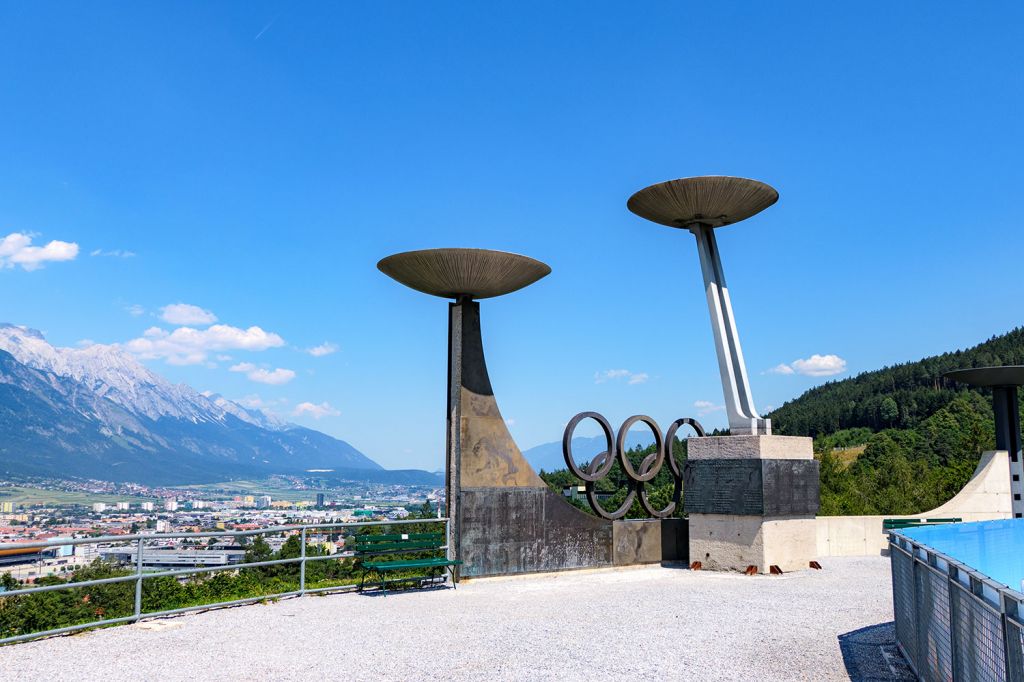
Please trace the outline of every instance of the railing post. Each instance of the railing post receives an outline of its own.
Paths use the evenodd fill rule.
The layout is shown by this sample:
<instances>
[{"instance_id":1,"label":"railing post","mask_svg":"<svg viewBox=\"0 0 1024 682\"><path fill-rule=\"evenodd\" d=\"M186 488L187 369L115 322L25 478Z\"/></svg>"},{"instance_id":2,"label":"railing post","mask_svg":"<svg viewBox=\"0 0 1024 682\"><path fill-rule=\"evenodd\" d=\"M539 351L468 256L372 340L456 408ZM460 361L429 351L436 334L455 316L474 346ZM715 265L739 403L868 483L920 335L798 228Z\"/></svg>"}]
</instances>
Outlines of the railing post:
<instances>
[{"instance_id":1,"label":"railing post","mask_svg":"<svg viewBox=\"0 0 1024 682\"><path fill-rule=\"evenodd\" d=\"M954 563L947 563L947 593L950 628L950 654L952 675L954 679L959 679L958 669L961 663L960 659L962 655L958 649L956 633L959 627L959 614L956 605L955 591L959 582L959 569Z\"/></svg>"},{"instance_id":2,"label":"railing post","mask_svg":"<svg viewBox=\"0 0 1024 682\"><path fill-rule=\"evenodd\" d=\"M301 530L301 551L300 555L301 559L300 564L300 573L299 588L300 596L303 596L305 592L306 557L306 536L307 530L304 525Z\"/></svg>"},{"instance_id":3,"label":"railing post","mask_svg":"<svg viewBox=\"0 0 1024 682\"><path fill-rule=\"evenodd\" d=\"M142 597L143 565L143 550L144 542L143 538L139 538L137 544L136 578L134 608L134 612L135 620L138 621L141 615Z\"/></svg>"}]
</instances>

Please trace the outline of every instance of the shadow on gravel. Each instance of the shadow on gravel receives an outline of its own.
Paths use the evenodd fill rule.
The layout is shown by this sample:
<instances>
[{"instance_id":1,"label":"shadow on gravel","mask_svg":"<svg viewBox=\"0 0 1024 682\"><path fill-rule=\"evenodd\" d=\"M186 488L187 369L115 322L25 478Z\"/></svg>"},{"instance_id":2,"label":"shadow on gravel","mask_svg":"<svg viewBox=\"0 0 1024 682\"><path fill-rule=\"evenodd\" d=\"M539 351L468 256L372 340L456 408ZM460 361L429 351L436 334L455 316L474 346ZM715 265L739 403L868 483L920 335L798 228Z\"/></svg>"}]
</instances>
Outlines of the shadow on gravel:
<instances>
[{"instance_id":1,"label":"shadow on gravel","mask_svg":"<svg viewBox=\"0 0 1024 682\"><path fill-rule=\"evenodd\" d=\"M396 596L404 594L439 591L446 591L455 589L449 584L438 584L436 585L427 585L420 587L409 587L389 588L385 591L376 585L368 586L362 590L357 590L352 593L366 597L381 597Z\"/></svg>"},{"instance_id":2,"label":"shadow on gravel","mask_svg":"<svg viewBox=\"0 0 1024 682\"><path fill-rule=\"evenodd\" d=\"M847 672L853 682L863 682L881 680L917 680L898 648L895 637L894 623L890 621L839 635L838 640Z\"/></svg>"}]
</instances>

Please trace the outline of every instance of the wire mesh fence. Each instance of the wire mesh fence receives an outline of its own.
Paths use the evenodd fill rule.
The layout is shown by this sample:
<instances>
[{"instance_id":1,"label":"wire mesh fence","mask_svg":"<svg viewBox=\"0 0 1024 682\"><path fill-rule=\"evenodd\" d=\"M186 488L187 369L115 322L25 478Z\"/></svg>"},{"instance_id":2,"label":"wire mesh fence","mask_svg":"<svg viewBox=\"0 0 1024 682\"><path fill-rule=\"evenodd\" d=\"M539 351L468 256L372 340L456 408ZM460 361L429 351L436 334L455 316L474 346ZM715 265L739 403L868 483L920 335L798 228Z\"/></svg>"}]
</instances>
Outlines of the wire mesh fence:
<instances>
[{"instance_id":1,"label":"wire mesh fence","mask_svg":"<svg viewBox=\"0 0 1024 682\"><path fill-rule=\"evenodd\" d=\"M899 647L918 676L927 682L950 680L970 682L1024 682L1024 624L1020 621L1024 610L1024 595L996 582L962 563L911 540L898 532L889 534L896 636Z\"/></svg>"}]
</instances>

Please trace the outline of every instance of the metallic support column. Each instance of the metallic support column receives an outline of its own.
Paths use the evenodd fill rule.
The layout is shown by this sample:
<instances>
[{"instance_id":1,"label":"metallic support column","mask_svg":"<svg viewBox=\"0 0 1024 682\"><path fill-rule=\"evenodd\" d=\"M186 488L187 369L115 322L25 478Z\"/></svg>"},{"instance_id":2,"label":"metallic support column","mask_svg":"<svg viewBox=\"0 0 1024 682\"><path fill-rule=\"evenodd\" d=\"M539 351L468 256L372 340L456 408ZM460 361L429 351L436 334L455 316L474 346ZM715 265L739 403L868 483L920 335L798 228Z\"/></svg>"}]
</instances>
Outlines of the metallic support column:
<instances>
[{"instance_id":1,"label":"metallic support column","mask_svg":"<svg viewBox=\"0 0 1024 682\"><path fill-rule=\"evenodd\" d=\"M450 520L447 526L447 557L452 560L461 556L461 510L458 503L461 487L460 475L461 465L461 420L462 414L461 397L463 361L463 326L464 312L468 307L475 306L478 314L478 304L474 304L468 297L461 297L454 303L449 304L448 367L448 380L446 458L445 514ZM458 581L458 567L455 567L454 579Z\"/></svg>"},{"instance_id":2,"label":"metallic support column","mask_svg":"<svg viewBox=\"0 0 1024 682\"><path fill-rule=\"evenodd\" d=\"M754 406L734 317L713 228L708 225L697 223L689 228L696 238L705 286L710 318L715 342L727 413L731 432L737 435L771 435L771 421L759 416Z\"/></svg>"},{"instance_id":3,"label":"metallic support column","mask_svg":"<svg viewBox=\"0 0 1024 682\"><path fill-rule=\"evenodd\" d=\"M1010 461L1011 487L1012 510L1014 518L1024 517L1024 462L1022 458L1021 427L1019 414L1018 393L1016 386L994 386L993 391L993 405L995 420L997 450L1007 450Z\"/></svg>"}]
</instances>

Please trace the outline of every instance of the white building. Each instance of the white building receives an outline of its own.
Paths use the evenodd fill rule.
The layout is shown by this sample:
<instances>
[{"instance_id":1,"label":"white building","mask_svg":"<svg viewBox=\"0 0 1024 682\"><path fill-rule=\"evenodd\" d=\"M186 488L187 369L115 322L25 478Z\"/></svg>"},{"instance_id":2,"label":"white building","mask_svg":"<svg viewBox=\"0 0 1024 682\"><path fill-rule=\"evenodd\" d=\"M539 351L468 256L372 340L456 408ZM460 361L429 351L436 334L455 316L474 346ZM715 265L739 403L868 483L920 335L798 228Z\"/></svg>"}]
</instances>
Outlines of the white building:
<instances>
[{"instance_id":1,"label":"white building","mask_svg":"<svg viewBox=\"0 0 1024 682\"><path fill-rule=\"evenodd\" d=\"M141 504L141 509L144 511L153 511L155 505L151 502L145 502Z\"/></svg>"},{"instance_id":2,"label":"white building","mask_svg":"<svg viewBox=\"0 0 1024 682\"><path fill-rule=\"evenodd\" d=\"M177 501L173 499L166 499L163 505L165 511L176 511L178 507Z\"/></svg>"},{"instance_id":3,"label":"white building","mask_svg":"<svg viewBox=\"0 0 1024 682\"><path fill-rule=\"evenodd\" d=\"M92 506L92 512L103 513L106 509L106 503L94 503Z\"/></svg>"},{"instance_id":4,"label":"white building","mask_svg":"<svg viewBox=\"0 0 1024 682\"><path fill-rule=\"evenodd\" d=\"M129 502L118 502L116 506L117 510L121 511L125 511L129 510Z\"/></svg>"}]
</instances>

